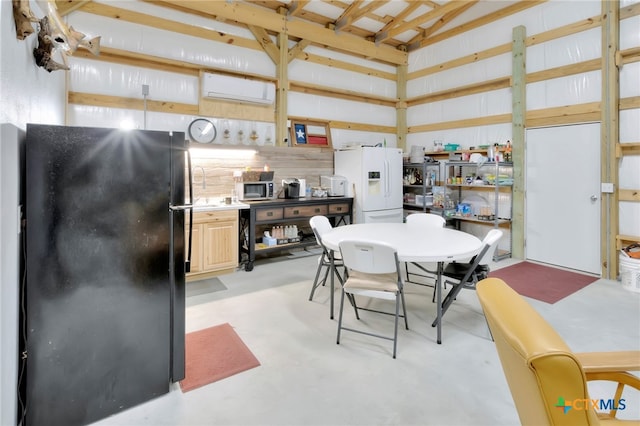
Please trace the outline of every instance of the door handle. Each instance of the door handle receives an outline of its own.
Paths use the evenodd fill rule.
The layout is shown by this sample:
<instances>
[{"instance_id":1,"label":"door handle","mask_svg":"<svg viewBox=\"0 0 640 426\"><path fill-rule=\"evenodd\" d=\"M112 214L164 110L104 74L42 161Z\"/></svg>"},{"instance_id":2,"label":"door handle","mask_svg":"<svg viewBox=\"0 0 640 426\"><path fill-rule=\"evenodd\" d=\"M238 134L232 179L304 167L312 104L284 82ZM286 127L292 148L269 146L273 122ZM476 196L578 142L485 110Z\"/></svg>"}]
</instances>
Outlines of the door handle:
<instances>
[{"instance_id":1,"label":"door handle","mask_svg":"<svg viewBox=\"0 0 640 426\"><path fill-rule=\"evenodd\" d=\"M592 202L596 202L598 199L599 198L595 195L592 195L590 198L590 199Z\"/></svg>"}]
</instances>

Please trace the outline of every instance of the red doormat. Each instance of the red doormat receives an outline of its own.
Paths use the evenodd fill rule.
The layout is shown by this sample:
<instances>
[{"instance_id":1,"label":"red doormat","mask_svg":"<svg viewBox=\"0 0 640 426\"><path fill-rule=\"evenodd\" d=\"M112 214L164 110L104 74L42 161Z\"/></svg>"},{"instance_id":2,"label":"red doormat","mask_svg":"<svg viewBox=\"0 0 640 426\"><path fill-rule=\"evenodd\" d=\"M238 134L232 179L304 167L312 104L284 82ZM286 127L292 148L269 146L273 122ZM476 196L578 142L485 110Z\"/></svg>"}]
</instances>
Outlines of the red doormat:
<instances>
[{"instance_id":1,"label":"red doormat","mask_svg":"<svg viewBox=\"0 0 640 426\"><path fill-rule=\"evenodd\" d=\"M572 272L525 261L520 263L491 272L488 276L500 278L521 295L552 304L566 297L583 288L589 284L599 279L598 277Z\"/></svg>"},{"instance_id":2,"label":"red doormat","mask_svg":"<svg viewBox=\"0 0 640 426\"><path fill-rule=\"evenodd\" d=\"M181 390L185 392L195 389L260 365L260 363L229 324L225 323L220 325L187 334L185 351L186 363L185 379L180 382Z\"/></svg>"}]
</instances>

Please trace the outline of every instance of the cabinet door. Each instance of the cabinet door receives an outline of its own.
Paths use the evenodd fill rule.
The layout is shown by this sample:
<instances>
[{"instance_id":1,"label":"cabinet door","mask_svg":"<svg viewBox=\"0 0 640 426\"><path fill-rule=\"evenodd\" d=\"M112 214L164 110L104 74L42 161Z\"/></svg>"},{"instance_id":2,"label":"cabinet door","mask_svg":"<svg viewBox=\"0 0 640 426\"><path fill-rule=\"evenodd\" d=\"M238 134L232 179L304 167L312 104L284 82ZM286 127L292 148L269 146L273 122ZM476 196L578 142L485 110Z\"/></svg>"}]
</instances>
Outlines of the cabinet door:
<instances>
[{"instance_id":1,"label":"cabinet door","mask_svg":"<svg viewBox=\"0 0 640 426\"><path fill-rule=\"evenodd\" d=\"M203 225L194 223L192 231L192 245L191 268L191 273L201 272L203 265L203 242L202 238L203 232ZM189 228L187 223L185 235L185 240L188 244L189 232Z\"/></svg>"},{"instance_id":2,"label":"cabinet door","mask_svg":"<svg viewBox=\"0 0 640 426\"><path fill-rule=\"evenodd\" d=\"M238 223L236 219L235 221L222 221L203 224L203 244L204 252L203 267L204 271L236 267L238 262Z\"/></svg>"}]
</instances>

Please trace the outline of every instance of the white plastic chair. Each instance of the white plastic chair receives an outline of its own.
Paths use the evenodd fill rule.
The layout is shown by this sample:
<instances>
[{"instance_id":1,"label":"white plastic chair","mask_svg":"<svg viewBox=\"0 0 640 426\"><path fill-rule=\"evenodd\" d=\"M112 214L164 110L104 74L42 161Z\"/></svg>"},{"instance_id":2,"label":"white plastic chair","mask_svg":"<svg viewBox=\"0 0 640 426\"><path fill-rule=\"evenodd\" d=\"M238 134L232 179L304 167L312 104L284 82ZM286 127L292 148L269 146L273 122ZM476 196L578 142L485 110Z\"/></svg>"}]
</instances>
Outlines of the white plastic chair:
<instances>
[{"instance_id":1,"label":"white plastic chair","mask_svg":"<svg viewBox=\"0 0 640 426\"><path fill-rule=\"evenodd\" d=\"M407 331L408 326L403 287L403 282L396 250L392 247L381 243L354 241L342 241L339 245L346 271L346 279L343 286L341 297L337 336L336 343L340 344L341 331L345 330L393 341L393 358L396 358L398 318L403 317ZM356 314L356 319L360 319L357 311L362 310L395 316L393 337L343 326L343 312L345 295L350 295ZM355 300L355 295L378 299L391 300L395 301L395 313L357 307ZM403 316L399 312L401 302L402 304Z\"/></svg>"},{"instance_id":2,"label":"white plastic chair","mask_svg":"<svg viewBox=\"0 0 640 426\"><path fill-rule=\"evenodd\" d=\"M431 213L414 213L406 216L406 223L411 226L421 226L430 227L428 226L445 227L446 220L442 216Z\"/></svg>"},{"instance_id":3,"label":"white plastic chair","mask_svg":"<svg viewBox=\"0 0 640 426\"><path fill-rule=\"evenodd\" d=\"M483 263L491 260L497 247L499 241L503 234L501 230L495 229L491 229L484 238L481 251L468 262L452 262L446 265L441 274L445 277L444 284L450 284L454 286L447 294L442 302L441 318L453 302L460 291L464 288L475 289L476 284L481 280L487 277L490 270L489 266ZM436 319L431 326L436 326L438 319Z\"/></svg>"},{"instance_id":4,"label":"white plastic chair","mask_svg":"<svg viewBox=\"0 0 640 426\"><path fill-rule=\"evenodd\" d=\"M429 229L434 227L441 228L445 226L446 222L445 218L439 215L428 213L414 213L406 216L406 224L416 228L416 232L424 232L426 238L428 238ZM415 284L433 287L436 285L427 284L414 281L411 280L411 275L419 277L434 279L435 275L435 272L429 270L417 263L410 262L416 267L430 275L426 275L415 272L409 272L409 263L405 263L405 267L406 281Z\"/></svg>"},{"instance_id":5,"label":"white plastic chair","mask_svg":"<svg viewBox=\"0 0 640 426\"><path fill-rule=\"evenodd\" d=\"M318 266L308 301L312 301L316 289L321 285L325 285L331 269L331 255L334 259L335 274L342 286L344 281L342 276L338 273L337 268L344 266L339 252L334 252L326 248L322 242L322 235L333 228L327 217L320 215L311 217L309 222L315 236L317 244L322 248L322 253L318 260ZM332 286L331 291L331 309L330 318L333 319L333 307L334 289ZM324 274L321 280L319 279L323 269L325 268Z\"/></svg>"}]
</instances>

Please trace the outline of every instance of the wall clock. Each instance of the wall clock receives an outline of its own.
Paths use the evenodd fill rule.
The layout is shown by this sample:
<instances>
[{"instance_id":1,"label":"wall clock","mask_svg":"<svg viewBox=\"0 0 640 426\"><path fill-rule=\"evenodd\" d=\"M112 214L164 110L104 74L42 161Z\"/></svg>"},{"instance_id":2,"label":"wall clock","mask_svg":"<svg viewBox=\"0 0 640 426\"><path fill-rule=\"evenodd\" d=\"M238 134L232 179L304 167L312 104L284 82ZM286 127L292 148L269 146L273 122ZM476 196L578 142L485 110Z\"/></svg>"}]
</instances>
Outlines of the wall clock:
<instances>
[{"instance_id":1,"label":"wall clock","mask_svg":"<svg viewBox=\"0 0 640 426\"><path fill-rule=\"evenodd\" d=\"M210 120L203 118L197 118L190 123L188 127L188 131L189 139L193 142L201 143L205 144L212 143L215 139L217 135L217 131L214 125Z\"/></svg>"}]
</instances>

